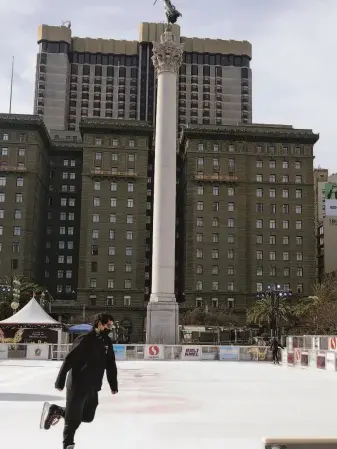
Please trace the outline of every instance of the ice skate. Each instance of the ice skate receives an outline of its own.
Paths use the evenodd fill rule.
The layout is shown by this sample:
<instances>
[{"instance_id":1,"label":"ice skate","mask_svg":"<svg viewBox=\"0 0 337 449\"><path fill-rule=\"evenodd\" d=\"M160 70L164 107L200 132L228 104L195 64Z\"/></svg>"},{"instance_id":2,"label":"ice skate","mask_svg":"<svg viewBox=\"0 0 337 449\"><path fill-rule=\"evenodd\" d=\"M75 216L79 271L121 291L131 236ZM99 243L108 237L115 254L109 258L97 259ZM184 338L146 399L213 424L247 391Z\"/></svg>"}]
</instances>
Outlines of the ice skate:
<instances>
[{"instance_id":1,"label":"ice skate","mask_svg":"<svg viewBox=\"0 0 337 449\"><path fill-rule=\"evenodd\" d=\"M66 447L68 448L66 449L74 449L75 445L70 445Z\"/></svg>"},{"instance_id":2,"label":"ice skate","mask_svg":"<svg viewBox=\"0 0 337 449\"><path fill-rule=\"evenodd\" d=\"M62 416L62 408L56 405L45 402L42 411L40 422L40 428L43 429L48 430L52 426L57 424Z\"/></svg>"}]
</instances>

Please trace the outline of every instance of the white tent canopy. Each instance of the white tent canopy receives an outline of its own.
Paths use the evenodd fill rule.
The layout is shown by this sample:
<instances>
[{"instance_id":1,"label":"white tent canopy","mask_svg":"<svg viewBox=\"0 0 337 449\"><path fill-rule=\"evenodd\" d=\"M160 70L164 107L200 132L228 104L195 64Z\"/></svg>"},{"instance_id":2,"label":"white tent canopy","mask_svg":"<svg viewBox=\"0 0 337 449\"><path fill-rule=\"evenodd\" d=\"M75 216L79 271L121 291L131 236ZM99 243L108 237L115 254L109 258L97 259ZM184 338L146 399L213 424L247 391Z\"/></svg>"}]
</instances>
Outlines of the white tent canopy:
<instances>
[{"instance_id":1,"label":"white tent canopy","mask_svg":"<svg viewBox=\"0 0 337 449\"><path fill-rule=\"evenodd\" d=\"M47 327L49 325L53 327L61 327L62 324L50 317L33 297L23 308L12 316L0 322L0 324L7 325L12 325L13 327L16 325L31 325L43 326Z\"/></svg>"}]
</instances>

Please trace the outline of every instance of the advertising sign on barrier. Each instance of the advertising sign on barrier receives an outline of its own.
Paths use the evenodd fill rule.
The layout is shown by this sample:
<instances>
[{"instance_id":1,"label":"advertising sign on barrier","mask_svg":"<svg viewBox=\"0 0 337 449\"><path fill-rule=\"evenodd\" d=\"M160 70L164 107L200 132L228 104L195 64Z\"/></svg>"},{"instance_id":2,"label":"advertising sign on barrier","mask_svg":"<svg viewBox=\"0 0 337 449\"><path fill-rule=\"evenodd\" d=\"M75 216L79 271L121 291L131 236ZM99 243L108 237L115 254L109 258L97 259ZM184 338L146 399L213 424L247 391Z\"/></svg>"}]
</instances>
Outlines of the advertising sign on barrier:
<instances>
[{"instance_id":1,"label":"advertising sign on barrier","mask_svg":"<svg viewBox=\"0 0 337 449\"><path fill-rule=\"evenodd\" d=\"M149 360L163 360L164 358L164 349L163 345L158 345L155 344L151 345L145 345L144 348L144 359Z\"/></svg>"},{"instance_id":2,"label":"advertising sign on barrier","mask_svg":"<svg viewBox=\"0 0 337 449\"><path fill-rule=\"evenodd\" d=\"M199 346L183 346L182 348L182 352L181 357L182 355L182 360L200 360L201 358L201 347Z\"/></svg>"},{"instance_id":3,"label":"advertising sign on barrier","mask_svg":"<svg viewBox=\"0 0 337 449\"><path fill-rule=\"evenodd\" d=\"M220 349L220 360L223 361L238 361L239 359L239 348L238 348L234 346L221 346Z\"/></svg>"},{"instance_id":4,"label":"advertising sign on barrier","mask_svg":"<svg viewBox=\"0 0 337 449\"><path fill-rule=\"evenodd\" d=\"M287 361L288 365L294 365L294 354L295 353L291 352L288 351Z\"/></svg>"},{"instance_id":5,"label":"advertising sign on barrier","mask_svg":"<svg viewBox=\"0 0 337 449\"><path fill-rule=\"evenodd\" d=\"M320 338L315 336L314 335L312 345L313 349L318 350L320 350Z\"/></svg>"},{"instance_id":6,"label":"advertising sign on barrier","mask_svg":"<svg viewBox=\"0 0 337 449\"><path fill-rule=\"evenodd\" d=\"M324 352L318 352L317 355L317 368L320 369L325 369L326 363L326 357Z\"/></svg>"},{"instance_id":7,"label":"advertising sign on barrier","mask_svg":"<svg viewBox=\"0 0 337 449\"><path fill-rule=\"evenodd\" d=\"M318 367L317 366L317 351L313 350L311 350L307 353L309 354L308 363L309 367L314 368Z\"/></svg>"},{"instance_id":8,"label":"advertising sign on barrier","mask_svg":"<svg viewBox=\"0 0 337 449\"><path fill-rule=\"evenodd\" d=\"M301 364L301 353L300 349L296 348L294 350L294 362L296 365Z\"/></svg>"},{"instance_id":9,"label":"advertising sign on barrier","mask_svg":"<svg viewBox=\"0 0 337 449\"><path fill-rule=\"evenodd\" d=\"M330 338L329 339L329 349L335 351L337 350L337 341L336 337L332 337Z\"/></svg>"},{"instance_id":10,"label":"advertising sign on barrier","mask_svg":"<svg viewBox=\"0 0 337 449\"><path fill-rule=\"evenodd\" d=\"M281 359L283 364L287 364L287 359L288 351L285 347L285 349L281 351Z\"/></svg>"},{"instance_id":11,"label":"advertising sign on barrier","mask_svg":"<svg viewBox=\"0 0 337 449\"><path fill-rule=\"evenodd\" d=\"M286 342L287 340L287 349L290 351L292 351L293 347L293 337L287 337Z\"/></svg>"},{"instance_id":12,"label":"advertising sign on barrier","mask_svg":"<svg viewBox=\"0 0 337 449\"><path fill-rule=\"evenodd\" d=\"M26 357L28 360L37 359L44 360L48 360L49 356L49 345L47 344L28 344L27 346L27 350Z\"/></svg>"},{"instance_id":13,"label":"advertising sign on barrier","mask_svg":"<svg viewBox=\"0 0 337 449\"><path fill-rule=\"evenodd\" d=\"M113 347L115 355L115 358L117 361L126 360L126 346L121 344L114 344Z\"/></svg>"},{"instance_id":14,"label":"advertising sign on barrier","mask_svg":"<svg viewBox=\"0 0 337 449\"><path fill-rule=\"evenodd\" d=\"M309 357L307 352L302 352L301 355L301 366L306 367L308 367L309 363Z\"/></svg>"},{"instance_id":15,"label":"advertising sign on barrier","mask_svg":"<svg viewBox=\"0 0 337 449\"><path fill-rule=\"evenodd\" d=\"M271 361L272 357L271 356L271 351L268 351L268 347L264 347L253 346L249 347L240 347L239 352L239 360L242 361Z\"/></svg>"},{"instance_id":16,"label":"advertising sign on barrier","mask_svg":"<svg viewBox=\"0 0 337 449\"><path fill-rule=\"evenodd\" d=\"M0 359L7 359L8 357L8 345L3 343L0 343Z\"/></svg>"},{"instance_id":17,"label":"advertising sign on barrier","mask_svg":"<svg viewBox=\"0 0 337 449\"><path fill-rule=\"evenodd\" d=\"M331 371L335 371L335 359L336 361L335 353L331 351L326 353L326 370Z\"/></svg>"}]
</instances>

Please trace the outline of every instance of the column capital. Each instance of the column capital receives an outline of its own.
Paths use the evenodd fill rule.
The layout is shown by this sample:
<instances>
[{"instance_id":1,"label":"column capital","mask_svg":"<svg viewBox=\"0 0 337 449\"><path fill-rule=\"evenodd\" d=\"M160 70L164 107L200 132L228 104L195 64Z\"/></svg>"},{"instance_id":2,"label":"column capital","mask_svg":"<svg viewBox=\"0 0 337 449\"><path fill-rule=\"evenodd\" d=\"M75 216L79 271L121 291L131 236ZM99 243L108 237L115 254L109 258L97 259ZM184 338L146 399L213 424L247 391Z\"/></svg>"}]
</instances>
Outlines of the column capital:
<instances>
[{"instance_id":1,"label":"column capital","mask_svg":"<svg viewBox=\"0 0 337 449\"><path fill-rule=\"evenodd\" d=\"M153 42L153 54L152 59L157 76L163 72L170 72L178 74L179 73L179 69L182 63L182 59L184 44L178 43L175 42L175 37L171 30L169 28L161 35L160 42Z\"/></svg>"}]
</instances>

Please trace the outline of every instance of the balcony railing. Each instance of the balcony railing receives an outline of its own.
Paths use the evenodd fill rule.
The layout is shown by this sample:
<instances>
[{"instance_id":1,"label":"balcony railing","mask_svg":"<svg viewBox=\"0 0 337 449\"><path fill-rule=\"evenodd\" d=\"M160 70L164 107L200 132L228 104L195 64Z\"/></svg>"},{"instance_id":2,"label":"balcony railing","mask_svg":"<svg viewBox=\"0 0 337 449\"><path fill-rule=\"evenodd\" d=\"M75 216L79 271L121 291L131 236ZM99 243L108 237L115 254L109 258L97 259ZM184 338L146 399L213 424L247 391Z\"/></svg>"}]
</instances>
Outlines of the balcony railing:
<instances>
[{"instance_id":1,"label":"balcony railing","mask_svg":"<svg viewBox=\"0 0 337 449\"><path fill-rule=\"evenodd\" d=\"M210 175L198 174L193 176L193 178L198 181L213 182L227 182L231 183L236 182L238 181L238 177L233 175L222 175L216 174Z\"/></svg>"},{"instance_id":2,"label":"balcony railing","mask_svg":"<svg viewBox=\"0 0 337 449\"><path fill-rule=\"evenodd\" d=\"M114 177L120 177L133 178L137 177L137 173L128 171L123 171L113 172L110 170L103 170L95 169L85 174L89 174L91 176L95 176Z\"/></svg>"},{"instance_id":3,"label":"balcony railing","mask_svg":"<svg viewBox=\"0 0 337 449\"><path fill-rule=\"evenodd\" d=\"M0 165L0 172L25 172L27 171L26 167L17 167L5 165Z\"/></svg>"}]
</instances>

